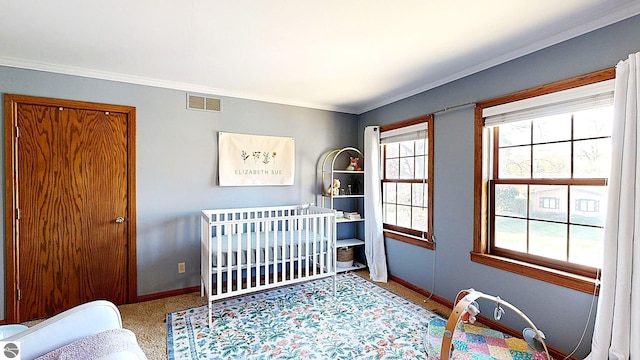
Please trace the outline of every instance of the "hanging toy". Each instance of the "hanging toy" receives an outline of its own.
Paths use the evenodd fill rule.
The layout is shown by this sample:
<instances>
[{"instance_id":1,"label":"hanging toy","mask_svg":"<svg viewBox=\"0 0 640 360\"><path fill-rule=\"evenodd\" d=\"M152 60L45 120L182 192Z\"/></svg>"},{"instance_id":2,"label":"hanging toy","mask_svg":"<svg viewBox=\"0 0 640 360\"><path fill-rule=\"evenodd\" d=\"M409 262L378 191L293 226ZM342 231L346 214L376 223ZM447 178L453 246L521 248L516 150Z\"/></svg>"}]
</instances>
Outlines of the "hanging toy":
<instances>
[{"instance_id":1,"label":"hanging toy","mask_svg":"<svg viewBox=\"0 0 640 360\"><path fill-rule=\"evenodd\" d=\"M470 303L460 317L460 320L465 323L467 323L474 324L476 320L476 317L480 312L478 303L474 301L474 302Z\"/></svg>"}]
</instances>

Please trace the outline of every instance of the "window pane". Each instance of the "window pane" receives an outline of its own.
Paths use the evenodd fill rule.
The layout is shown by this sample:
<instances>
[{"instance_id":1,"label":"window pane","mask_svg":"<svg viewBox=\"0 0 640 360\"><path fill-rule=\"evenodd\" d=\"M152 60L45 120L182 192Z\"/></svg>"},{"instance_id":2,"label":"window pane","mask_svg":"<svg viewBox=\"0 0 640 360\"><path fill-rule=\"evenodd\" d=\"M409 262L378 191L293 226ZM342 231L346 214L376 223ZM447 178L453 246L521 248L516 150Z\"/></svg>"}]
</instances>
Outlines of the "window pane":
<instances>
[{"instance_id":1,"label":"window pane","mask_svg":"<svg viewBox=\"0 0 640 360\"><path fill-rule=\"evenodd\" d=\"M427 210L424 208L413 207L412 210L412 228L418 230L425 231L425 233L428 229L427 222Z\"/></svg>"},{"instance_id":2,"label":"window pane","mask_svg":"<svg viewBox=\"0 0 640 360\"><path fill-rule=\"evenodd\" d=\"M570 173L571 149L570 142L565 142L561 143L558 143L533 146L533 178L569 178L571 174Z\"/></svg>"},{"instance_id":3,"label":"window pane","mask_svg":"<svg viewBox=\"0 0 640 360\"><path fill-rule=\"evenodd\" d=\"M533 134L533 143L542 143L558 141L563 141L571 140L571 114L560 114L532 120Z\"/></svg>"},{"instance_id":4,"label":"window pane","mask_svg":"<svg viewBox=\"0 0 640 360\"><path fill-rule=\"evenodd\" d=\"M497 184L495 187L495 211L496 215L502 215L522 217L527 217L527 185L507 185Z\"/></svg>"},{"instance_id":5,"label":"window pane","mask_svg":"<svg viewBox=\"0 0 640 360\"><path fill-rule=\"evenodd\" d=\"M505 148L499 150L499 178L503 179L516 178L530 178L531 172L530 152L531 148L528 146L523 146L521 147Z\"/></svg>"},{"instance_id":6,"label":"window pane","mask_svg":"<svg viewBox=\"0 0 640 360\"><path fill-rule=\"evenodd\" d=\"M410 141L401 142L399 143L400 147L400 156L413 156L414 154L414 141L412 140Z\"/></svg>"},{"instance_id":7,"label":"window pane","mask_svg":"<svg viewBox=\"0 0 640 360\"><path fill-rule=\"evenodd\" d=\"M385 170L385 177L389 179L399 179L399 160L397 159L387 159L385 163L386 167Z\"/></svg>"},{"instance_id":8,"label":"window pane","mask_svg":"<svg viewBox=\"0 0 640 360\"><path fill-rule=\"evenodd\" d=\"M404 206L398 205L397 208L397 225L403 227L407 228L411 228L412 217L411 216L411 207L409 206Z\"/></svg>"},{"instance_id":9,"label":"window pane","mask_svg":"<svg viewBox=\"0 0 640 360\"><path fill-rule=\"evenodd\" d=\"M426 144L428 144L428 141L425 139L415 140L415 155L423 155L427 154L427 149Z\"/></svg>"},{"instance_id":10,"label":"window pane","mask_svg":"<svg viewBox=\"0 0 640 360\"><path fill-rule=\"evenodd\" d=\"M523 121L519 122L501 125L499 128L499 147L518 145L523 145L531 143L531 121Z\"/></svg>"},{"instance_id":11,"label":"window pane","mask_svg":"<svg viewBox=\"0 0 640 360\"><path fill-rule=\"evenodd\" d=\"M613 107L611 106L581 111L574 114L574 139L579 139L599 137L607 137L611 136L612 126Z\"/></svg>"},{"instance_id":12,"label":"window pane","mask_svg":"<svg viewBox=\"0 0 640 360\"><path fill-rule=\"evenodd\" d=\"M424 199L423 201L424 207L428 207L429 191L429 185L428 183L424 183L423 194Z\"/></svg>"},{"instance_id":13,"label":"window pane","mask_svg":"<svg viewBox=\"0 0 640 360\"><path fill-rule=\"evenodd\" d=\"M496 247L508 249L522 252L526 252L527 232L527 220L502 217L497 216L495 219L495 224L494 243Z\"/></svg>"},{"instance_id":14,"label":"window pane","mask_svg":"<svg viewBox=\"0 0 640 360\"><path fill-rule=\"evenodd\" d=\"M406 157L404 158L400 158L400 179L414 179L414 157Z\"/></svg>"},{"instance_id":15,"label":"window pane","mask_svg":"<svg viewBox=\"0 0 640 360\"><path fill-rule=\"evenodd\" d=\"M397 201L396 183L384 183L383 186L384 184L383 191L384 189L383 197L383 201L387 203L396 203Z\"/></svg>"},{"instance_id":16,"label":"window pane","mask_svg":"<svg viewBox=\"0 0 640 360\"><path fill-rule=\"evenodd\" d=\"M427 203L426 200L426 194L424 190L426 186L421 183L418 184L414 183L412 185L412 205L421 207L425 207Z\"/></svg>"},{"instance_id":17,"label":"window pane","mask_svg":"<svg viewBox=\"0 0 640 360\"><path fill-rule=\"evenodd\" d=\"M397 183L397 203L400 205L411 205L411 192L412 190L411 183Z\"/></svg>"},{"instance_id":18,"label":"window pane","mask_svg":"<svg viewBox=\"0 0 640 360\"><path fill-rule=\"evenodd\" d=\"M583 140L574 142L574 178L608 178L610 170L611 144L610 137L605 139Z\"/></svg>"},{"instance_id":19,"label":"window pane","mask_svg":"<svg viewBox=\"0 0 640 360\"><path fill-rule=\"evenodd\" d=\"M399 143L391 143L385 145L386 149L386 158L395 158L399 157Z\"/></svg>"},{"instance_id":20,"label":"window pane","mask_svg":"<svg viewBox=\"0 0 640 360\"><path fill-rule=\"evenodd\" d=\"M397 221L396 218L396 210L397 208L395 204L385 204L384 207L384 218L385 216L384 222L391 225L396 225Z\"/></svg>"},{"instance_id":21,"label":"window pane","mask_svg":"<svg viewBox=\"0 0 640 360\"><path fill-rule=\"evenodd\" d=\"M425 169L428 166L426 162L428 157L424 156L416 156L415 159L415 179L422 179L426 178L426 174Z\"/></svg>"},{"instance_id":22,"label":"window pane","mask_svg":"<svg viewBox=\"0 0 640 360\"><path fill-rule=\"evenodd\" d=\"M604 226L607 197L607 188L604 186L570 186L571 199L570 197L571 210L570 223L577 224L599 226Z\"/></svg>"},{"instance_id":23,"label":"window pane","mask_svg":"<svg viewBox=\"0 0 640 360\"><path fill-rule=\"evenodd\" d=\"M601 268L602 264L603 241L604 231L602 228L597 228L584 226L570 225L570 242L569 261L575 263L594 267Z\"/></svg>"},{"instance_id":24,"label":"window pane","mask_svg":"<svg viewBox=\"0 0 640 360\"><path fill-rule=\"evenodd\" d=\"M537 221L530 221L529 224L530 237L529 252L530 254L537 255L560 260L567 260L567 232L567 226L564 224L559 224Z\"/></svg>"},{"instance_id":25,"label":"window pane","mask_svg":"<svg viewBox=\"0 0 640 360\"><path fill-rule=\"evenodd\" d=\"M541 185L530 185L530 200L529 204L530 208L530 213L529 217L533 219L545 220L563 222L567 222L567 210L568 186Z\"/></svg>"}]
</instances>

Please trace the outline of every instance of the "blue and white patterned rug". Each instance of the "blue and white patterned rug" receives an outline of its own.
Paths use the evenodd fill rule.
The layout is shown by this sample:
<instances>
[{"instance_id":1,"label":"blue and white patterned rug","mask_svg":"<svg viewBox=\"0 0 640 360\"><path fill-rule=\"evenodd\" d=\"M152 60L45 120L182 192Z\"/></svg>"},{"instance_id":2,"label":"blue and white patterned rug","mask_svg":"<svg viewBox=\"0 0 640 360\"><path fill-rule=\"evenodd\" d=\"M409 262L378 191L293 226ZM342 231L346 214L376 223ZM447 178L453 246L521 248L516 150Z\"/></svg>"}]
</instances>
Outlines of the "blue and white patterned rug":
<instances>
[{"instance_id":1,"label":"blue and white patterned rug","mask_svg":"<svg viewBox=\"0 0 640 360\"><path fill-rule=\"evenodd\" d=\"M422 343L429 321L435 314L355 274L348 273L337 276L337 293L334 299L331 278L284 287L213 303L212 329L207 328L207 305L167 314L168 346L168 359L351 359L355 358L406 359L428 359Z\"/></svg>"}]
</instances>

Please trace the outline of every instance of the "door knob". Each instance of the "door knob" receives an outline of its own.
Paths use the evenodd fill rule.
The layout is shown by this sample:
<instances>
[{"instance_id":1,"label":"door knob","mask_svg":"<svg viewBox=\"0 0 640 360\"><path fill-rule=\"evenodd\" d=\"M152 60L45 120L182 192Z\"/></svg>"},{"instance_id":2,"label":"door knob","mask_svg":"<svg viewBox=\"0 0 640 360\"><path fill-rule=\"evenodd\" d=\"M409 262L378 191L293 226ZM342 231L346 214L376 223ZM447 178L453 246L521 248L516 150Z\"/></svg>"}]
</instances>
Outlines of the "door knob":
<instances>
[{"instance_id":1,"label":"door knob","mask_svg":"<svg viewBox=\"0 0 640 360\"><path fill-rule=\"evenodd\" d=\"M124 222L126 220L122 217L117 217L115 220L115 222L119 224Z\"/></svg>"}]
</instances>

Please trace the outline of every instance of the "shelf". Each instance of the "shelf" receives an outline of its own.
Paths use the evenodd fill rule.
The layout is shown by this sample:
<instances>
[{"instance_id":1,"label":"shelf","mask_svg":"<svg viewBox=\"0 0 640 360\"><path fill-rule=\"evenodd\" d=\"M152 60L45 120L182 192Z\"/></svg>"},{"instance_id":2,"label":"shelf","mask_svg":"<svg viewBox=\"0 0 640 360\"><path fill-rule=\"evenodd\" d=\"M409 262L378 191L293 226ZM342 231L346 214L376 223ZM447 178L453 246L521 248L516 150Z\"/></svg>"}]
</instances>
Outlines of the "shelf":
<instances>
[{"instance_id":1,"label":"shelf","mask_svg":"<svg viewBox=\"0 0 640 360\"><path fill-rule=\"evenodd\" d=\"M339 198L363 198L364 196L364 194L360 194L344 195L340 195L332 196L324 194L323 197L334 198L334 199Z\"/></svg>"},{"instance_id":2,"label":"shelf","mask_svg":"<svg viewBox=\"0 0 640 360\"><path fill-rule=\"evenodd\" d=\"M353 238L348 238L350 239L340 239L336 241L336 247L338 248L342 247L355 246L363 245L366 243L362 240Z\"/></svg>"},{"instance_id":3,"label":"shelf","mask_svg":"<svg viewBox=\"0 0 640 360\"><path fill-rule=\"evenodd\" d=\"M332 173L343 174L364 174L364 171L362 170L357 171L355 170L326 170L323 172L327 173L334 172Z\"/></svg>"},{"instance_id":4,"label":"shelf","mask_svg":"<svg viewBox=\"0 0 640 360\"><path fill-rule=\"evenodd\" d=\"M358 262L354 262L353 265L354 266L346 267L336 267L336 272L339 273L349 271L362 269L366 267L365 265Z\"/></svg>"},{"instance_id":5,"label":"shelf","mask_svg":"<svg viewBox=\"0 0 640 360\"><path fill-rule=\"evenodd\" d=\"M338 223L345 223L356 222L360 222L364 221L364 218L359 219L355 219L337 218L336 221Z\"/></svg>"}]
</instances>

